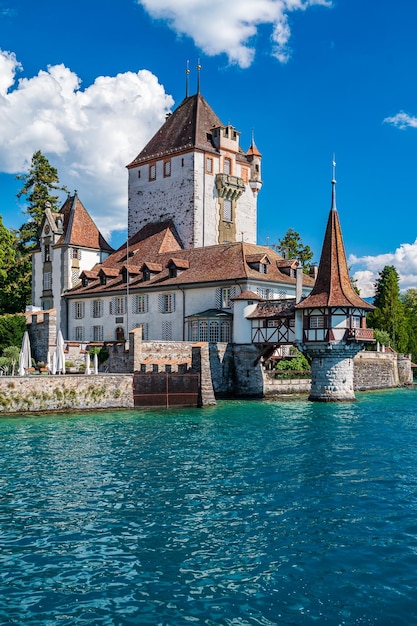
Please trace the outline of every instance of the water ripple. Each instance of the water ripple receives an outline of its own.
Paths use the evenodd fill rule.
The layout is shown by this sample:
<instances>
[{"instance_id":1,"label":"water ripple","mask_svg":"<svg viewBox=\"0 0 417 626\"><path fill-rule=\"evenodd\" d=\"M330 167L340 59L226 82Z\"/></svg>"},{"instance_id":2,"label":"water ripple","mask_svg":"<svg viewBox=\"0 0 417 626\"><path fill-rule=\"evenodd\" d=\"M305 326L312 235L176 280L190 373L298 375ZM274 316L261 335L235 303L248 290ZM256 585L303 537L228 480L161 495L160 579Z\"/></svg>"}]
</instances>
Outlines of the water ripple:
<instances>
[{"instance_id":1,"label":"water ripple","mask_svg":"<svg viewBox=\"0 0 417 626\"><path fill-rule=\"evenodd\" d=\"M361 394L356 404L323 405L291 400L284 402L225 402L210 410L141 413L123 412L80 416L0 419L0 623L40 625L190 625L271 626L285 624L417 624L417 602L414 597L417 580L417 476L415 453L417 448L416 391L400 390L386 393Z\"/></svg>"}]
</instances>

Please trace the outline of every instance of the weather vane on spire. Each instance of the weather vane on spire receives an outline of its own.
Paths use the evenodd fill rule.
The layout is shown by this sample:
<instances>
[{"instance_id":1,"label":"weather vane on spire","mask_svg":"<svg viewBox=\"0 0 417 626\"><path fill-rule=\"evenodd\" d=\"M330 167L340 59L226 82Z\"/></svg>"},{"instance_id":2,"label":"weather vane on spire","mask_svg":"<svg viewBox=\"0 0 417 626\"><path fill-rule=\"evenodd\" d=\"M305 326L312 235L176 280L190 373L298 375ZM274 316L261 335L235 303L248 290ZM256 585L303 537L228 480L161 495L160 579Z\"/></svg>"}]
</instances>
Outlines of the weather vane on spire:
<instances>
[{"instance_id":1,"label":"weather vane on spire","mask_svg":"<svg viewBox=\"0 0 417 626\"><path fill-rule=\"evenodd\" d=\"M336 160L335 155L333 152L332 167L332 182L331 180L332 188L332 195L331 208L332 210L336 210L336 174L335 176L336 168Z\"/></svg>"},{"instance_id":2,"label":"weather vane on spire","mask_svg":"<svg viewBox=\"0 0 417 626\"><path fill-rule=\"evenodd\" d=\"M189 76L190 72L189 65L189 60L187 60L186 71L186 97L190 96L189 95Z\"/></svg>"},{"instance_id":3,"label":"weather vane on spire","mask_svg":"<svg viewBox=\"0 0 417 626\"><path fill-rule=\"evenodd\" d=\"M201 69L200 58L198 58L197 68L198 74L198 78L197 93L200 93L200 71Z\"/></svg>"}]
</instances>

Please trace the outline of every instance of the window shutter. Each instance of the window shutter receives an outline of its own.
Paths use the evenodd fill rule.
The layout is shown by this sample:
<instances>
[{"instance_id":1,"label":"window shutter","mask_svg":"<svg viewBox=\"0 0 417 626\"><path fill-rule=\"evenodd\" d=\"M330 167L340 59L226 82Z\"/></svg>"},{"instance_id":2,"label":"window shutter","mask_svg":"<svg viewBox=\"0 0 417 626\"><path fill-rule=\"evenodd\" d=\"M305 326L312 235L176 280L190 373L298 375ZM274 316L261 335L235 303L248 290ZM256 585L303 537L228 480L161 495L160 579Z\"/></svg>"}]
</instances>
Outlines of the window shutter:
<instances>
[{"instance_id":1,"label":"window shutter","mask_svg":"<svg viewBox=\"0 0 417 626\"><path fill-rule=\"evenodd\" d=\"M230 289L230 308L233 309L234 304L233 299L236 295L236 286L232 286Z\"/></svg>"},{"instance_id":2,"label":"window shutter","mask_svg":"<svg viewBox=\"0 0 417 626\"><path fill-rule=\"evenodd\" d=\"M222 309L222 289L220 288L216 288L215 299L215 308L218 309Z\"/></svg>"},{"instance_id":3,"label":"window shutter","mask_svg":"<svg viewBox=\"0 0 417 626\"><path fill-rule=\"evenodd\" d=\"M158 300L158 312L160 313L164 312L164 306L165 302L164 295L160 294L159 293Z\"/></svg>"}]
</instances>

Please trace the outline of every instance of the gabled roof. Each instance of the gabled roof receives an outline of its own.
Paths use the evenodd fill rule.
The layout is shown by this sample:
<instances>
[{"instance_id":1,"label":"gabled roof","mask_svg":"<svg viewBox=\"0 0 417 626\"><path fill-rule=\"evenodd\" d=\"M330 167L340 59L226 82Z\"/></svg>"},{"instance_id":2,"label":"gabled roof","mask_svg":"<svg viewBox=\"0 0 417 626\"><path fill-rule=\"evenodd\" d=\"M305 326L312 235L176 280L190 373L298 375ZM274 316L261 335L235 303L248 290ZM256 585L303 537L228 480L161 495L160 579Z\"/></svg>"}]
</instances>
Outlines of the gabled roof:
<instances>
[{"instance_id":1,"label":"gabled roof","mask_svg":"<svg viewBox=\"0 0 417 626\"><path fill-rule=\"evenodd\" d=\"M335 180L332 180L332 203L325 234L316 282L310 294L295 307L299 309L322 307L354 307L369 310L375 308L365 301L357 294L352 285L347 264L343 240L335 198Z\"/></svg>"},{"instance_id":2,"label":"gabled roof","mask_svg":"<svg viewBox=\"0 0 417 626\"><path fill-rule=\"evenodd\" d=\"M139 154L127 167L134 167L141 163L191 149L197 148L207 151L216 152L211 136L211 132L214 127L223 126L221 121L201 94L197 93L184 99L173 113L167 117L166 121Z\"/></svg>"},{"instance_id":3,"label":"gabled roof","mask_svg":"<svg viewBox=\"0 0 417 626\"><path fill-rule=\"evenodd\" d=\"M76 191L73 196L68 196L61 209L60 214L63 218L64 222L62 235L57 242L57 245L65 244L85 248L90 248L110 252L114 251L101 234L93 220L79 199Z\"/></svg>"}]
</instances>

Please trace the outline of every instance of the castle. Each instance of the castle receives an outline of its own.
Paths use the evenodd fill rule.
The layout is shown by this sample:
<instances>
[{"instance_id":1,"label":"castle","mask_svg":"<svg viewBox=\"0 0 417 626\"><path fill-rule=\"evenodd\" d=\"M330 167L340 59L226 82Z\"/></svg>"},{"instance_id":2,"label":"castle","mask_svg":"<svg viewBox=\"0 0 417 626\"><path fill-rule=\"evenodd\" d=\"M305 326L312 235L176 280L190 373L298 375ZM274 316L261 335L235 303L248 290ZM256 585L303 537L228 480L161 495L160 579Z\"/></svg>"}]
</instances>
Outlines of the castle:
<instances>
[{"instance_id":1,"label":"castle","mask_svg":"<svg viewBox=\"0 0 417 626\"><path fill-rule=\"evenodd\" d=\"M332 203L317 277L304 274L296 259L285 259L272 249L256 244L257 198L262 186L260 153L253 138L246 153L240 146L240 133L231 125L222 123L200 92L185 98L148 143L128 166L128 239L118 250L112 250L100 233L76 193L67 200L58 214L46 210L41 228L40 245L33 255L33 305L43 310L56 309L57 323L67 341L85 349L90 343L121 344L138 329L144 342L200 342L215 346L233 346L236 370L241 369L249 380L258 364L277 351L294 344L312 356L313 379L310 398L314 400L353 400L353 358L366 342L372 341L372 331L366 328L366 312L372 307L355 293L350 281L335 199L336 180L332 180Z\"/></svg>"}]
</instances>

